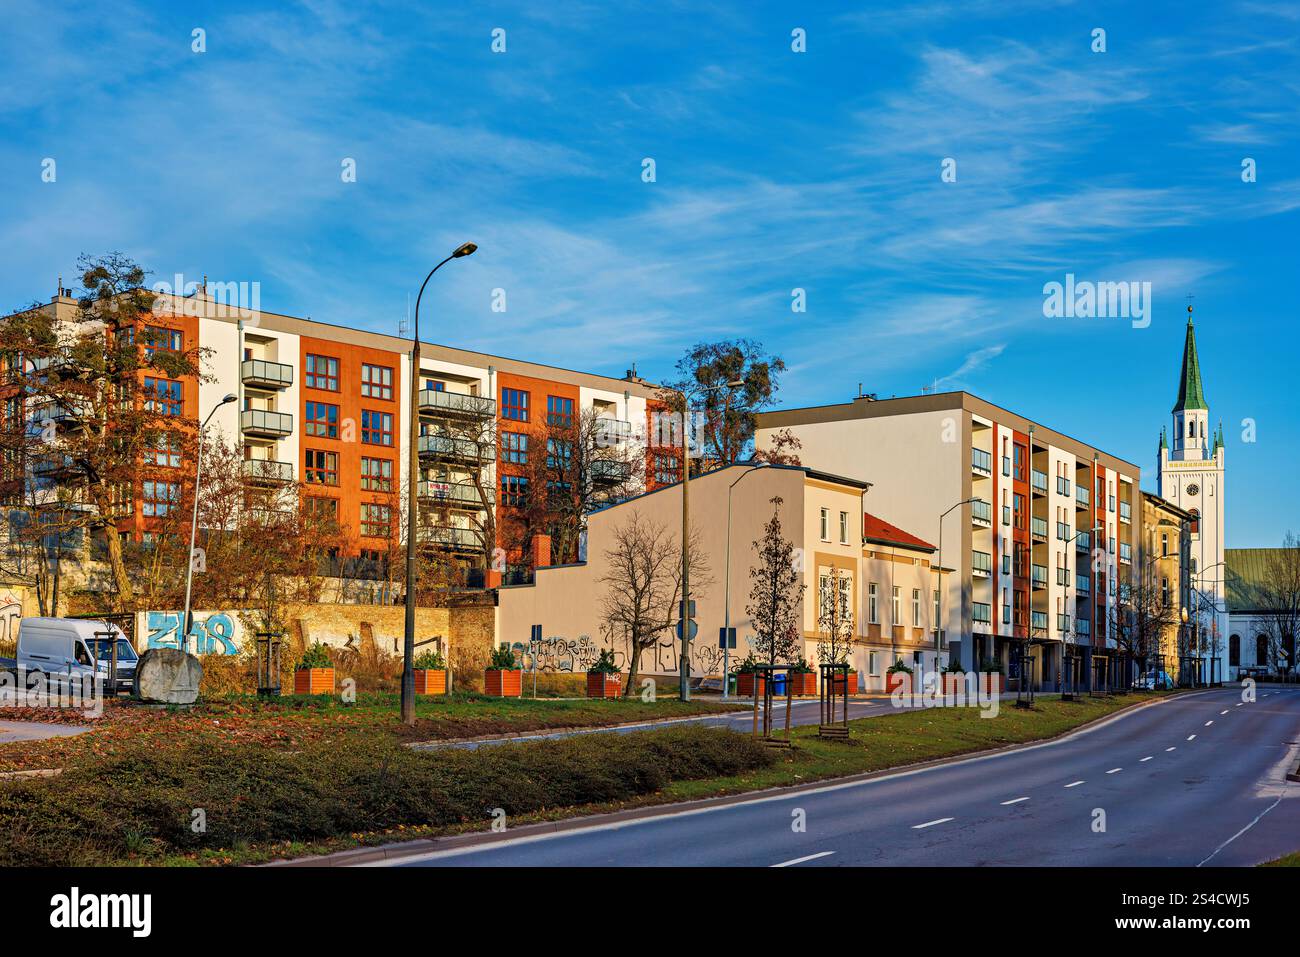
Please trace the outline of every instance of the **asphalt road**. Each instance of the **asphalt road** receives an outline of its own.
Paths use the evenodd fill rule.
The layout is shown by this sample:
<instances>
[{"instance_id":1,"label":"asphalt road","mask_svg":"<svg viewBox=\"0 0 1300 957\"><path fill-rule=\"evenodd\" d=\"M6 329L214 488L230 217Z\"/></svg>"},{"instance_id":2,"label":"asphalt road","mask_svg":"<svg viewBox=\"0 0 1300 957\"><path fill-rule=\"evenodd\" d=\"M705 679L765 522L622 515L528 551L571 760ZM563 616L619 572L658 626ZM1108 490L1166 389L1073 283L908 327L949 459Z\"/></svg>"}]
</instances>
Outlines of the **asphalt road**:
<instances>
[{"instance_id":1,"label":"asphalt road","mask_svg":"<svg viewBox=\"0 0 1300 957\"><path fill-rule=\"evenodd\" d=\"M399 866L768 866L1119 865L1217 866L1252 865L1300 849L1300 784L1286 783L1285 774L1300 752L1300 690L1264 687L1256 703L1240 703L1240 689L1225 688L1166 699L1062 739L1006 753L805 792L547 835L513 839L392 862ZM807 824L802 833L791 826L801 813Z\"/></svg>"}]
</instances>

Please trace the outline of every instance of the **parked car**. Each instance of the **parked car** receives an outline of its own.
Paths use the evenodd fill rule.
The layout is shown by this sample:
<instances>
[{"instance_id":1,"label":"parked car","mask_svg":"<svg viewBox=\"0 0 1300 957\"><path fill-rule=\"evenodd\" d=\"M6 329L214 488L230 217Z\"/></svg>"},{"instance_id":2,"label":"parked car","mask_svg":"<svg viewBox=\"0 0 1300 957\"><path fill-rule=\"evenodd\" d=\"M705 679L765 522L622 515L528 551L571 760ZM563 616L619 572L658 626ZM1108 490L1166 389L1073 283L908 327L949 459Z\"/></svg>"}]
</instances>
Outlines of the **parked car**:
<instances>
[{"instance_id":1,"label":"parked car","mask_svg":"<svg viewBox=\"0 0 1300 957\"><path fill-rule=\"evenodd\" d=\"M1134 688L1145 690L1168 690L1174 688L1174 683L1166 671L1148 671L1139 676L1134 683Z\"/></svg>"},{"instance_id":2,"label":"parked car","mask_svg":"<svg viewBox=\"0 0 1300 957\"><path fill-rule=\"evenodd\" d=\"M132 690L138 657L130 642L119 628L101 621L78 619L38 617L20 619L15 665L24 669L29 674L39 672L48 676L69 675L77 677L97 672L103 677L105 693L112 694ZM117 658L115 679L109 680L114 650Z\"/></svg>"}]
</instances>

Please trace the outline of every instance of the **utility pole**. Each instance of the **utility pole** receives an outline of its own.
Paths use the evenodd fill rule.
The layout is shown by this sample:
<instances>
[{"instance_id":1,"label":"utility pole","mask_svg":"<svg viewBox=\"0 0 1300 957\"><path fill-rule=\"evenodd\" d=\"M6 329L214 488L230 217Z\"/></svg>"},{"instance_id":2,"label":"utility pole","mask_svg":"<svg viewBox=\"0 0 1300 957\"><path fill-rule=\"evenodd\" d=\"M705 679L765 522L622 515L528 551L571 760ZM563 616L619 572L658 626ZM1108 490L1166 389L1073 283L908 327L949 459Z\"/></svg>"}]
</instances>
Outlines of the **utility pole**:
<instances>
[{"instance_id":1,"label":"utility pole","mask_svg":"<svg viewBox=\"0 0 1300 957\"><path fill-rule=\"evenodd\" d=\"M690 665L690 626L692 619L690 615L690 587L689 583L690 561L689 476L690 469L688 409L689 405L685 391L681 391L683 454L682 497L682 534L681 551L682 555L680 623L681 631L681 652L679 664L679 699L684 702L690 701L689 677Z\"/></svg>"}]
</instances>

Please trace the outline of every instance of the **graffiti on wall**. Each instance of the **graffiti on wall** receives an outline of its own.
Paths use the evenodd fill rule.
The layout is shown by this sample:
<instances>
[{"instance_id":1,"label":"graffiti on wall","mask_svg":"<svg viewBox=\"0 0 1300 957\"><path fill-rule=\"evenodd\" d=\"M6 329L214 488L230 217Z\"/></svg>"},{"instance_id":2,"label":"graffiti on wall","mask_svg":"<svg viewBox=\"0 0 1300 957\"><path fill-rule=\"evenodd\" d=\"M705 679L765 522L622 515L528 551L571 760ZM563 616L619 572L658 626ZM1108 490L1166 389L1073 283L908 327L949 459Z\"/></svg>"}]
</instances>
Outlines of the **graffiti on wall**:
<instances>
[{"instance_id":1,"label":"graffiti on wall","mask_svg":"<svg viewBox=\"0 0 1300 957\"><path fill-rule=\"evenodd\" d=\"M195 654L236 655L242 646L243 628L238 614L229 612L194 613L192 626L187 643L187 650ZM163 612L152 611L145 613L146 621L147 648L179 648L183 612Z\"/></svg>"},{"instance_id":2,"label":"graffiti on wall","mask_svg":"<svg viewBox=\"0 0 1300 957\"><path fill-rule=\"evenodd\" d=\"M509 644L520 667L528 671L533 670L535 660L537 672L553 672L576 673L585 672L598 658L603 645L594 642L589 635L580 635L576 640L558 636L545 638L538 642L516 641ZM648 673L672 674L678 670L679 642L666 636L642 652L640 671ZM692 643L691 672L696 675L722 674L723 652L716 644L697 639ZM612 649L617 667L626 671L630 660L630 642L616 642Z\"/></svg>"},{"instance_id":3,"label":"graffiti on wall","mask_svg":"<svg viewBox=\"0 0 1300 957\"><path fill-rule=\"evenodd\" d=\"M7 593L0 600L0 641L16 641L18 633L18 624L22 617L22 602L11 593Z\"/></svg>"}]
</instances>

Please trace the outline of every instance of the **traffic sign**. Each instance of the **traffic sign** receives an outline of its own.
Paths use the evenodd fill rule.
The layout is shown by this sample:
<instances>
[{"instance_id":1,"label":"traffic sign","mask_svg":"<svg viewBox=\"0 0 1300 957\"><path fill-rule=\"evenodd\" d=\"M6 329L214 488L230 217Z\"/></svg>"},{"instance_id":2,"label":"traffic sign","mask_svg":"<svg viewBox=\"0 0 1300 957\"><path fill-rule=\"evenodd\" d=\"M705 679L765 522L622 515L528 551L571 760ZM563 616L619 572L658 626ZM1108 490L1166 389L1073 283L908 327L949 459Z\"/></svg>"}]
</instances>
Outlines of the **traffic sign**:
<instances>
[{"instance_id":1,"label":"traffic sign","mask_svg":"<svg viewBox=\"0 0 1300 957\"><path fill-rule=\"evenodd\" d=\"M729 628L719 627L719 648L726 650L734 650L736 647L736 629L733 627Z\"/></svg>"},{"instance_id":2,"label":"traffic sign","mask_svg":"<svg viewBox=\"0 0 1300 957\"><path fill-rule=\"evenodd\" d=\"M687 603L683 602L679 602L679 618L694 618L696 615L696 600L689 600L689 609L686 608Z\"/></svg>"},{"instance_id":3,"label":"traffic sign","mask_svg":"<svg viewBox=\"0 0 1300 957\"><path fill-rule=\"evenodd\" d=\"M682 639L683 625L684 623L688 625L688 629L687 636L688 640L694 640L698 633L698 623L692 619L688 619L686 622L678 621L676 628L676 632L678 639Z\"/></svg>"}]
</instances>

